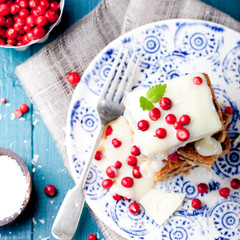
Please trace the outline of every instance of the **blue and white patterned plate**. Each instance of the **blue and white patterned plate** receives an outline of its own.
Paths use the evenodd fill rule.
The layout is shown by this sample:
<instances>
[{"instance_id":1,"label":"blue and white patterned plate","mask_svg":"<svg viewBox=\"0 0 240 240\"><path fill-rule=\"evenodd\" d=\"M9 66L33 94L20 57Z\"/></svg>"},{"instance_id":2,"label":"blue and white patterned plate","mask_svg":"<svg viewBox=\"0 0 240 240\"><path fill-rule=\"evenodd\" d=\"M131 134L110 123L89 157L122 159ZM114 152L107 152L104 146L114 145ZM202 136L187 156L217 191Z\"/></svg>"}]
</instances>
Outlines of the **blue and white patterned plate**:
<instances>
[{"instance_id":1,"label":"blue and white patterned plate","mask_svg":"<svg viewBox=\"0 0 240 240\"><path fill-rule=\"evenodd\" d=\"M127 239L158 240L197 240L201 239L214 240L240 239L240 191L231 189L230 196L225 199L219 196L218 191L221 187L230 187L230 180L235 177L240 177L240 151L239 133L240 123L239 119L240 99L240 34L223 26L210 22L178 19L158 22L143 26L120 37L111 43L99 53L84 73L81 83L76 88L70 107L67 125L67 147L71 172L76 181L79 177L99 129L99 118L96 111L96 106L100 93L113 62L120 47L128 48L143 53L137 77L138 85L146 86L166 80L171 81L172 78L191 72L205 72L209 74L216 94L221 105L231 106L235 109L228 132L232 143L232 148L229 154L215 163L211 172L201 168L193 169L188 176L179 175L168 181L156 184L156 188L172 192L187 193L186 198L182 206L163 226L159 226L154 220L150 218L142 208L139 214L133 215L128 211L128 207L131 202L126 200L115 201L101 186L103 175L96 166L92 166L86 184L85 192L87 203L99 218L115 231ZM209 187L208 193L203 195L197 192L197 185L201 182L206 182ZM194 210L191 206L191 200L196 197L200 198L204 206L198 210Z\"/></svg>"}]
</instances>

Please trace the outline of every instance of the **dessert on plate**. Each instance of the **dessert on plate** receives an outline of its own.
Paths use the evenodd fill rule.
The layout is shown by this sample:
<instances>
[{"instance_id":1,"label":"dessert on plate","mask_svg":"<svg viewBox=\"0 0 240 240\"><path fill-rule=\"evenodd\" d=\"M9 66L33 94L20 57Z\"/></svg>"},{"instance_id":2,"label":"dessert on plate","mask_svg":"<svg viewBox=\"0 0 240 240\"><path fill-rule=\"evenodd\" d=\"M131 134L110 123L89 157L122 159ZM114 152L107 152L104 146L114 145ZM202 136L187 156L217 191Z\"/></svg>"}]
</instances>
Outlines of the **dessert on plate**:
<instances>
[{"instance_id":1,"label":"dessert on plate","mask_svg":"<svg viewBox=\"0 0 240 240\"><path fill-rule=\"evenodd\" d=\"M165 84L160 84L147 88L138 88L129 93L124 100L125 107L125 111L123 116L109 124L106 128L95 156L95 164L106 174L105 179L102 183L103 188L110 189L115 200L119 200L123 197L140 201L145 208L151 205L151 199L168 199L167 202L171 202L171 199L178 199L166 214L166 218L156 219L158 215L153 216L156 209L151 209L148 211L160 225L172 214L184 199L184 194L180 194L176 197L159 192L152 189L155 181L159 182L181 173L188 173L189 170L198 166L202 166L209 170L217 159L229 152L231 145L227 132L227 128L230 121L230 114L222 112L216 98L208 75L204 73L192 73L181 77L172 79Z\"/></svg>"}]
</instances>

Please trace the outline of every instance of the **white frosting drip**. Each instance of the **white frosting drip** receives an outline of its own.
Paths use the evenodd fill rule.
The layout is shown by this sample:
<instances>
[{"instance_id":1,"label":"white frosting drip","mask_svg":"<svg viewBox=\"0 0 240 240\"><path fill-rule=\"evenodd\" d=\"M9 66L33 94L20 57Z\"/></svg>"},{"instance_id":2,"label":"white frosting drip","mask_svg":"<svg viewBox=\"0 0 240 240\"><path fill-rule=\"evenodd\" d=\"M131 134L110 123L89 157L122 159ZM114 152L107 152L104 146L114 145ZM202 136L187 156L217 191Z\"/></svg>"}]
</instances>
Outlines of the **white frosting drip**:
<instances>
[{"instance_id":1,"label":"white frosting drip","mask_svg":"<svg viewBox=\"0 0 240 240\"><path fill-rule=\"evenodd\" d=\"M204 138L203 138L195 142L194 145L196 150L200 155L205 156L217 155L221 154L222 150L222 148L221 143L216 140L215 138L209 136Z\"/></svg>"},{"instance_id":2,"label":"white frosting drip","mask_svg":"<svg viewBox=\"0 0 240 240\"><path fill-rule=\"evenodd\" d=\"M148 115L148 111L143 111L140 107L139 100L141 96L146 96L147 89L136 90L128 94L125 101L126 111L126 117L130 125L134 132L133 140L135 145L139 147L144 158L144 159L159 160L166 158L166 156L170 154L180 147L185 146L187 143L195 141L212 134L218 131L222 128L222 124L216 111L213 101L211 91L203 74L199 73L195 73L173 79L167 83L167 89L164 96L170 98L172 102L172 107L169 111L161 110L161 116L159 120L155 121L150 120ZM170 125L165 122L165 118L168 113L174 114L178 120L184 113L190 116L191 120L190 124L183 127L188 129L190 133L190 138L184 142L180 142L176 137L176 130ZM137 123L143 119L148 120L150 124L149 130L143 132L137 129ZM156 129L163 126L167 131L167 137L163 139L159 139L154 137ZM195 85L193 82L193 78L199 75L202 79L202 85ZM157 102L154 106L159 108L159 104Z\"/></svg>"}]
</instances>

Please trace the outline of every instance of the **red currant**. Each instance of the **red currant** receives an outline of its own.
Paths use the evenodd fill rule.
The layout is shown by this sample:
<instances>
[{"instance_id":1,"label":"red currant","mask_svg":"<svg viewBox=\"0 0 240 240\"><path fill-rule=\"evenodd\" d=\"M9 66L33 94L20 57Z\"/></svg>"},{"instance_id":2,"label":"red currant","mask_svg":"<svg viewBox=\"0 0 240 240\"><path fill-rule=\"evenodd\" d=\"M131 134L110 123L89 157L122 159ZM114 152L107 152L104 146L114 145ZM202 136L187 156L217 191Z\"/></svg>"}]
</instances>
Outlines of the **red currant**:
<instances>
[{"instance_id":1,"label":"red currant","mask_svg":"<svg viewBox=\"0 0 240 240\"><path fill-rule=\"evenodd\" d=\"M32 31L28 31L30 32L26 33L27 38L31 41L35 39L33 35L33 32Z\"/></svg>"},{"instance_id":2,"label":"red currant","mask_svg":"<svg viewBox=\"0 0 240 240\"><path fill-rule=\"evenodd\" d=\"M176 118L175 115L171 114L168 114L165 118L166 123L170 124L174 124L176 122Z\"/></svg>"},{"instance_id":3,"label":"red currant","mask_svg":"<svg viewBox=\"0 0 240 240\"><path fill-rule=\"evenodd\" d=\"M140 167L138 166L134 166L132 172L134 178L141 178L142 176L141 172L140 171Z\"/></svg>"},{"instance_id":4,"label":"red currant","mask_svg":"<svg viewBox=\"0 0 240 240\"><path fill-rule=\"evenodd\" d=\"M24 33L25 32L29 32L31 30L31 26L27 25L23 26Z\"/></svg>"},{"instance_id":5,"label":"red currant","mask_svg":"<svg viewBox=\"0 0 240 240\"><path fill-rule=\"evenodd\" d=\"M232 179L230 184L233 189L239 189L240 187L240 180L236 178Z\"/></svg>"},{"instance_id":6,"label":"red currant","mask_svg":"<svg viewBox=\"0 0 240 240\"><path fill-rule=\"evenodd\" d=\"M171 108L172 104L171 100L169 98L165 97L164 97L160 99L159 103L160 107L164 110L169 110Z\"/></svg>"},{"instance_id":7,"label":"red currant","mask_svg":"<svg viewBox=\"0 0 240 240\"><path fill-rule=\"evenodd\" d=\"M39 39L43 38L45 36L46 32L44 28L40 26L35 26L37 27L34 27L32 31L33 35L34 38Z\"/></svg>"},{"instance_id":8,"label":"red currant","mask_svg":"<svg viewBox=\"0 0 240 240\"><path fill-rule=\"evenodd\" d=\"M36 17L43 16L45 14L46 10L43 6L40 5L38 6L34 9L32 10L34 10L33 15Z\"/></svg>"},{"instance_id":9,"label":"red currant","mask_svg":"<svg viewBox=\"0 0 240 240\"><path fill-rule=\"evenodd\" d=\"M208 187L207 184L203 183L199 183L201 184L198 184L197 188L199 193L203 194L207 192L208 191Z\"/></svg>"},{"instance_id":10,"label":"red currant","mask_svg":"<svg viewBox=\"0 0 240 240\"><path fill-rule=\"evenodd\" d=\"M230 106L226 106L225 108L225 112L231 115L235 112L234 111L232 107Z\"/></svg>"},{"instance_id":11,"label":"red currant","mask_svg":"<svg viewBox=\"0 0 240 240\"><path fill-rule=\"evenodd\" d=\"M49 3L47 0L40 0L40 5L44 7L46 8L44 9L48 9L50 4Z\"/></svg>"},{"instance_id":12,"label":"red currant","mask_svg":"<svg viewBox=\"0 0 240 240\"><path fill-rule=\"evenodd\" d=\"M111 135L113 130L111 126L109 126L111 125L107 126L105 134L107 136Z\"/></svg>"},{"instance_id":13,"label":"red currant","mask_svg":"<svg viewBox=\"0 0 240 240\"><path fill-rule=\"evenodd\" d=\"M17 108L14 112L15 117L18 118L22 117L22 112L18 109Z\"/></svg>"},{"instance_id":14,"label":"red currant","mask_svg":"<svg viewBox=\"0 0 240 240\"><path fill-rule=\"evenodd\" d=\"M25 104L21 104L19 109L20 109L21 112L24 113L28 112L29 109L27 105Z\"/></svg>"},{"instance_id":15,"label":"red currant","mask_svg":"<svg viewBox=\"0 0 240 240\"><path fill-rule=\"evenodd\" d=\"M7 39L7 44L14 46L16 43L16 39Z\"/></svg>"},{"instance_id":16,"label":"red currant","mask_svg":"<svg viewBox=\"0 0 240 240\"><path fill-rule=\"evenodd\" d=\"M20 0L19 3L18 3L21 8L27 8L28 7L28 3L27 0Z\"/></svg>"},{"instance_id":17,"label":"red currant","mask_svg":"<svg viewBox=\"0 0 240 240\"><path fill-rule=\"evenodd\" d=\"M6 30L6 34L7 38L11 39L15 39L17 36L17 32L14 28L10 28Z\"/></svg>"},{"instance_id":18,"label":"red currant","mask_svg":"<svg viewBox=\"0 0 240 240\"><path fill-rule=\"evenodd\" d=\"M6 98L2 97L4 98L1 98L1 102L4 103L6 103Z\"/></svg>"},{"instance_id":19,"label":"red currant","mask_svg":"<svg viewBox=\"0 0 240 240\"><path fill-rule=\"evenodd\" d=\"M6 21L5 17L0 15L0 27L4 26L6 22Z\"/></svg>"},{"instance_id":20,"label":"red currant","mask_svg":"<svg viewBox=\"0 0 240 240\"><path fill-rule=\"evenodd\" d=\"M8 15L10 10L9 6L5 3L1 3L0 6L0 15L4 16Z\"/></svg>"},{"instance_id":21,"label":"red currant","mask_svg":"<svg viewBox=\"0 0 240 240\"><path fill-rule=\"evenodd\" d=\"M189 124L191 120L189 116L189 115L184 114L184 115L181 116L179 120L179 122L183 125L188 125Z\"/></svg>"},{"instance_id":22,"label":"red currant","mask_svg":"<svg viewBox=\"0 0 240 240\"><path fill-rule=\"evenodd\" d=\"M177 152L175 152L173 153L169 155L168 154L168 159L173 162L178 160L179 156Z\"/></svg>"},{"instance_id":23,"label":"red currant","mask_svg":"<svg viewBox=\"0 0 240 240\"><path fill-rule=\"evenodd\" d=\"M195 85L198 85L202 84L202 78L198 76L197 76L193 78L193 81Z\"/></svg>"},{"instance_id":24,"label":"red currant","mask_svg":"<svg viewBox=\"0 0 240 240\"><path fill-rule=\"evenodd\" d=\"M182 128L182 124L179 122L175 122L173 126L174 128L174 129L178 130L178 129Z\"/></svg>"},{"instance_id":25,"label":"red currant","mask_svg":"<svg viewBox=\"0 0 240 240\"><path fill-rule=\"evenodd\" d=\"M74 85L80 82L80 75L76 72L70 72L67 77L67 81L71 84Z\"/></svg>"},{"instance_id":26,"label":"red currant","mask_svg":"<svg viewBox=\"0 0 240 240\"><path fill-rule=\"evenodd\" d=\"M48 184L50 185L46 185L44 189L45 194L49 197L52 197L56 195L56 189L54 185Z\"/></svg>"},{"instance_id":27,"label":"red currant","mask_svg":"<svg viewBox=\"0 0 240 240\"><path fill-rule=\"evenodd\" d=\"M129 210L132 214L136 214L139 213L140 209L140 205L136 202L134 202L129 205Z\"/></svg>"},{"instance_id":28,"label":"red currant","mask_svg":"<svg viewBox=\"0 0 240 240\"><path fill-rule=\"evenodd\" d=\"M185 128L180 128L182 129L177 130L177 134L176 135L178 140L181 141L187 141L189 139L190 135L189 131Z\"/></svg>"},{"instance_id":29,"label":"red currant","mask_svg":"<svg viewBox=\"0 0 240 240\"><path fill-rule=\"evenodd\" d=\"M124 187L128 188L132 187L134 183L133 178L129 177L124 177L121 182L121 183Z\"/></svg>"},{"instance_id":30,"label":"red currant","mask_svg":"<svg viewBox=\"0 0 240 240\"><path fill-rule=\"evenodd\" d=\"M122 144L121 141L116 138L115 137L112 141L112 143L115 148L119 148L121 145Z\"/></svg>"},{"instance_id":31,"label":"red currant","mask_svg":"<svg viewBox=\"0 0 240 240\"><path fill-rule=\"evenodd\" d=\"M131 147L130 152L133 156L139 156L141 153L139 148L135 145Z\"/></svg>"},{"instance_id":32,"label":"red currant","mask_svg":"<svg viewBox=\"0 0 240 240\"><path fill-rule=\"evenodd\" d=\"M100 151L96 151L94 158L95 160L99 160L98 161L102 159L102 152Z\"/></svg>"},{"instance_id":33,"label":"red currant","mask_svg":"<svg viewBox=\"0 0 240 240\"><path fill-rule=\"evenodd\" d=\"M228 197L230 193L230 189L226 187L225 188L221 188L219 191L220 196L221 196L225 198L227 198Z\"/></svg>"},{"instance_id":34,"label":"red currant","mask_svg":"<svg viewBox=\"0 0 240 240\"><path fill-rule=\"evenodd\" d=\"M88 240L97 240L97 238L95 234L89 234L88 236Z\"/></svg>"},{"instance_id":35,"label":"red currant","mask_svg":"<svg viewBox=\"0 0 240 240\"><path fill-rule=\"evenodd\" d=\"M32 15L31 15L27 17L26 20L26 25L30 25L28 26L33 27L35 25L36 21L36 17Z\"/></svg>"},{"instance_id":36,"label":"red currant","mask_svg":"<svg viewBox=\"0 0 240 240\"><path fill-rule=\"evenodd\" d=\"M25 24L25 19L22 17L17 17L15 20L15 22L22 26L26 25Z\"/></svg>"},{"instance_id":37,"label":"red currant","mask_svg":"<svg viewBox=\"0 0 240 240\"><path fill-rule=\"evenodd\" d=\"M149 122L146 120L142 120L140 121L139 121L137 125L139 130L144 131L148 130L149 128Z\"/></svg>"},{"instance_id":38,"label":"red currant","mask_svg":"<svg viewBox=\"0 0 240 240\"><path fill-rule=\"evenodd\" d=\"M126 160L128 165L131 166L136 166L137 162L137 158L134 156L128 156L127 160Z\"/></svg>"},{"instance_id":39,"label":"red currant","mask_svg":"<svg viewBox=\"0 0 240 240\"><path fill-rule=\"evenodd\" d=\"M58 17L59 17L57 13L51 10L47 10L45 14L45 15L48 20L48 22L53 23L57 21Z\"/></svg>"},{"instance_id":40,"label":"red currant","mask_svg":"<svg viewBox=\"0 0 240 240\"><path fill-rule=\"evenodd\" d=\"M110 179L105 179L104 181L103 179L102 186L104 189L110 189L113 184L113 181Z\"/></svg>"},{"instance_id":41,"label":"red currant","mask_svg":"<svg viewBox=\"0 0 240 240\"><path fill-rule=\"evenodd\" d=\"M200 209L201 207L201 201L199 199L195 198L196 199L193 199L191 204L194 209Z\"/></svg>"},{"instance_id":42,"label":"red currant","mask_svg":"<svg viewBox=\"0 0 240 240\"><path fill-rule=\"evenodd\" d=\"M113 199L117 201L121 200L122 196L117 194L115 194L111 197L113 197Z\"/></svg>"},{"instance_id":43,"label":"red currant","mask_svg":"<svg viewBox=\"0 0 240 240\"><path fill-rule=\"evenodd\" d=\"M60 9L60 6L58 2L56 1L54 1L50 3L50 9L56 12Z\"/></svg>"},{"instance_id":44,"label":"red currant","mask_svg":"<svg viewBox=\"0 0 240 240\"><path fill-rule=\"evenodd\" d=\"M21 30L22 30L22 26L17 23L14 23L13 28L14 29L18 32Z\"/></svg>"},{"instance_id":45,"label":"red currant","mask_svg":"<svg viewBox=\"0 0 240 240\"><path fill-rule=\"evenodd\" d=\"M32 9L37 7L38 5L38 0L29 0L28 3L29 8L33 8Z\"/></svg>"},{"instance_id":46,"label":"red currant","mask_svg":"<svg viewBox=\"0 0 240 240\"><path fill-rule=\"evenodd\" d=\"M12 17L8 16L9 17L6 17L5 27L7 28L11 28L12 27L14 23L14 19Z\"/></svg>"},{"instance_id":47,"label":"red currant","mask_svg":"<svg viewBox=\"0 0 240 240\"><path fill-rule=\"evenodd\" d=\"M149 118L154 121L158 120L160 118L161 114L160 110L157 108L155 108L149 111Z\"/></svg>"},{"instance_id":48,"label":"red currant","mask_svg":"<svg viewBox=\"0 0 240 240\"><path fill-rule=\"evenodd\" d=\"M13 16L14 14L15 16L16 12L17 14L20 8L18 4L12 4L10 7L10 12Z\"/></svg>"},{"instance_id":49,"label":"red currant","mask_svg":"<svg viewBox=\"0 0 240 240\"><path fill-rule=\"evenodd\" d=\"M114 166L110 166L106 169L106 173L108 177L113 178L117 176L118 175L118 171L116 167Z\"/></svg>"},{"instance_id":50,"label":"red currant","mask_svg":"<svg viewBox=\"0 0 240 240\"><path fill-rule=\"evenodd\" d=\"M0 45L5 45L5 43L4 39L0 38Z\"/></svg>"},{"instance_id":51,"label":"red currant","mask_svg":"<svg viewBox=\"0 0 240 240\"><path fill-rule=\"evenodd\" d=\"M36 20L36 25L44 27L42 26L45 26L47 23L47 18L44 16L39 16Z\"/></svg>"},{"instance_id":52,"label":"red currant","mask_svg":"<svg viewBox=\"0 0 240 240\"><path fill-rule=\"evenodd\" d=\"M30 41L26 35L25 34L22 38L22 41L24 45L28 44Z\"/></svg>"},{"instance_id":53,"label":"red currant","mask_svg":"<svg viewBox=\"0 0 240 240\"><path fill-rule=\"evenodd\" d=\"M158 128L155 132L156 137L159 137L157 138L162 139L166 137L167 136L167 132L166 129L162 128Z\"/></svg>"},{"instance_id":54,"label":"red currant","mask_svg":"<svg viewBox=\"0 0 240 240\"><path fill-rule=\"evenodd\" d=\"M115 166L118 170L119 169L122 167L122 163L120 161L116 161Z\"/></svg>"},{"instance_id":55,"label":"red currant","mask_svg":"<svg viewBox=\"0 0 240 240\"><path fill-rule=\"evenodd\" d=\"M20 17L25 18L29 16L29 10L25 8L21 9L20 9L18 14L19 16Z\"/></svg>"}]
</instances>

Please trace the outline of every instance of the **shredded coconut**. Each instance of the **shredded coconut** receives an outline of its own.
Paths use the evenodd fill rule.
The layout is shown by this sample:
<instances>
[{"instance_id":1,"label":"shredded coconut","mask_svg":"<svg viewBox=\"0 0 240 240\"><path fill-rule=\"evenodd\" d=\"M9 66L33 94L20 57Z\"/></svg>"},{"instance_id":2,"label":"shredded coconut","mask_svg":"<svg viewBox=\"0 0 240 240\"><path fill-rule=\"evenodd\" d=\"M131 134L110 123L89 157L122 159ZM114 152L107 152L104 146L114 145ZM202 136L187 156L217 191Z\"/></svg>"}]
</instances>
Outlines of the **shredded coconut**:
<instances>
[{"instance_id":1,"label":"shredded coconut","mask_svg":"<svg viewBox=\"0 0 240 240\"><path fill-rule=\"evenodd\" d=\"M29 184L20 167L17 162L13 159L7 156L1 154L0 159L0 196L1 194L0 201L0 220L3 220L5 218L11 217L14 213L19 212L25 199L29 185Z\"/></svg>"}]
</instances>

